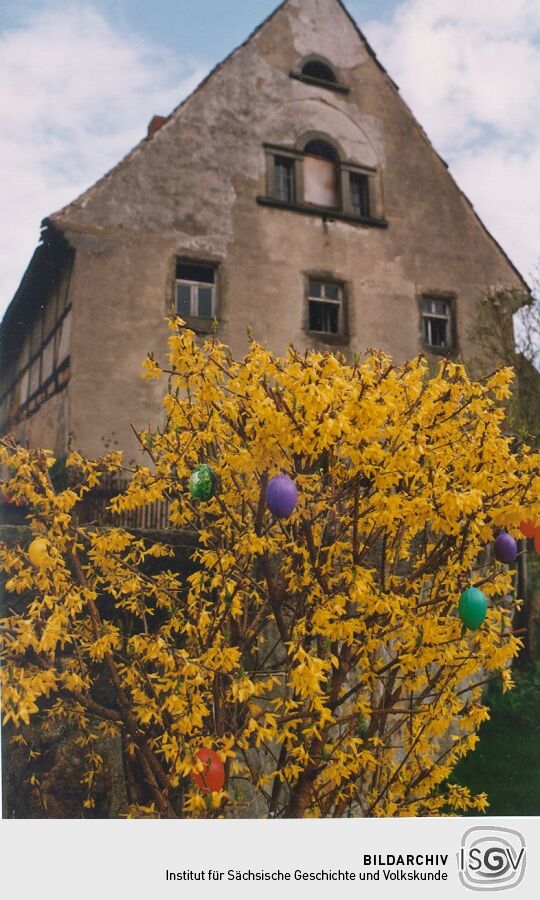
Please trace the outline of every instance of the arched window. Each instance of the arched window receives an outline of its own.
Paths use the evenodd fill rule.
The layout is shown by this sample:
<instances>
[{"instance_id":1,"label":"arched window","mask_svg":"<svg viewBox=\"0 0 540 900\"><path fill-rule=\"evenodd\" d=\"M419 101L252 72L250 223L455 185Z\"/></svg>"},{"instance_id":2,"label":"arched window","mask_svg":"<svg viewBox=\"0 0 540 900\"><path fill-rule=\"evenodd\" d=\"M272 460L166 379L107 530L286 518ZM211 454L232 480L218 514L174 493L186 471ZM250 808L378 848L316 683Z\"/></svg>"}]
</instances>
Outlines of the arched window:
<instances>
[{"instance_id":1,"label":"arched window","mask_svg":"<svg viewBox=\"0 0 540 900\"><path fill-rule=\"evenodd\" d=\"M335 74L331 67L323 61L316 59L312 59L304 63L301 69L301 73L305 77L337 84L337 79Z\"/></svg>"},{"instance_id":2,"label":"arched window","mask_svg":"<svg viewBox=\"0 0 540 900\"><path fill-rule=\"evenodd\" d=\"M338 154L335 148L328 142L322 139L314 139L307 142L304 147L304 153L331 161L335 163L338 161Z\"/></svg>"},{"instance_id":3,"label":"arched window","mask_svg":"<svg viewBox=\"0 0 540 900\"><path fill-rule=\"evenodd\" d=\"M339 156L335 148L328 142L320 138L308 140L304 147L304 202L335 209L339 208L339 195L338 172Z\"/></svg>"},{"instance_id":4,"label":"arched window","mask_svg":"<svg viewBox=\"0 0 540 900\"><path fill-rule=\"evenodd\" d=\"M295 68L290 71L290 76L306 84L313 85L329 90L345 94L349 93L349 87L340 82L339 78L331 63L323 58L315 55L309 55L300 60Z\"/></svg>"},{"instance_id":5,"label":"arched window","mask_svg":"<svg viewBox=\"0 0 540 900\"><path fill-rule=\"evenodd\" d=\"M294 145L265 144L266 160L266 194L258 197L256 201L264 205L286 206L300 212L316 215L320 214L325 220L342 219L383 227L388 225L381 215L381 194L380 175L375 167L347 158L347 150L333 137L323 132L307 131L300 135Z\"/></svg>"}]
</instances>

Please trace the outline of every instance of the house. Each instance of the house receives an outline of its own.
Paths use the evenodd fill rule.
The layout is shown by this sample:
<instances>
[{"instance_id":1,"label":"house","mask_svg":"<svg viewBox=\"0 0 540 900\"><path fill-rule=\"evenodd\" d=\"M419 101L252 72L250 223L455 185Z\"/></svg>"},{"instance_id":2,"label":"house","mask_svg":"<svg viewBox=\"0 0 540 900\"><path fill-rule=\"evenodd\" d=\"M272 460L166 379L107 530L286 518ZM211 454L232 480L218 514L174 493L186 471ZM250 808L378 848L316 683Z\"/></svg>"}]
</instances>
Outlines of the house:
<instances>
[{"instance_id":1,"label":"house","mask_svg":"<svg viewBox=\"0 0 540 900\"><path fill-rule=\"evenodd\" d=\"M123 447L134 458L138 447L131 428L159 422L162 386L140 380L140 363L150 350L163 360L166 349L165 317L174 308L203 337L217 320L217 335L239 355L247 349L249 333L279 353L290 343L353 355L377 346L400 362L421 352L458 355L473 366L478 353L471 330L479 296L490 285L527 288L521 277L459 189L341 0L286 0L168 116L154 116L144 140L82 196L44 220L41 241L2 323L0 336L2 356L1 427L33 445L46 445L62 455L68 442L92 456L109 447Z\"/></svg>"}]
</instances>

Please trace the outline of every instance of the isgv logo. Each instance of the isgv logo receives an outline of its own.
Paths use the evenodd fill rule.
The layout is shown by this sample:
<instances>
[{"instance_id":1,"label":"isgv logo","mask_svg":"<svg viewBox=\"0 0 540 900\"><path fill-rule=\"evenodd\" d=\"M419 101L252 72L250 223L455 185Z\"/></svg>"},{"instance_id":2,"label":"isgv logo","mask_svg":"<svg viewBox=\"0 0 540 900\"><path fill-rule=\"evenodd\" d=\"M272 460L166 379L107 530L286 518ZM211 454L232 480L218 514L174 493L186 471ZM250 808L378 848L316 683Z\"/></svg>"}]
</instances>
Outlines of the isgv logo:
<instances>
[{"instance_id":1,"label":"isgv logo","mask_svg":"<svg viewBox=\"0 0 540 900\"><path fill-rule=\"evenodd\" d=\"M499 891L515 887L523 879L526 863L526 847L524 838L518 831L506 828L494 827L474 827L466 831L462 838L461 845L458 855L458 866L460 881L468 889L482 891Z\"/></svg>"}]
</instances>

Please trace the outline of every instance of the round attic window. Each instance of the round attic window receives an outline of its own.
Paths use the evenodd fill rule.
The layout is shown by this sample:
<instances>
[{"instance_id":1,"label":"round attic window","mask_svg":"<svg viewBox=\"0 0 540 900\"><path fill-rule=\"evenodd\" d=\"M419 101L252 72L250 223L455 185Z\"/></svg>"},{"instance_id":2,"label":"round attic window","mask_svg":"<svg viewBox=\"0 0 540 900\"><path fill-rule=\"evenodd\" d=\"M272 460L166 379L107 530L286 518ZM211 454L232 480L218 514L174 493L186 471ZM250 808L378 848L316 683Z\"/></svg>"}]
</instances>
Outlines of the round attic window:
<instances>
[{"instance_id":1,"label":"round attic window","mask_svg":"<svg viewBox=\"0 0 540 900\"><path fill-rule=\"evenodd\" d=\"M303 76L333 83L337 83L337 79L334 72L329 65L319 60L310 60L303 64L301 71Z\"/></svg>"}]
</instances>

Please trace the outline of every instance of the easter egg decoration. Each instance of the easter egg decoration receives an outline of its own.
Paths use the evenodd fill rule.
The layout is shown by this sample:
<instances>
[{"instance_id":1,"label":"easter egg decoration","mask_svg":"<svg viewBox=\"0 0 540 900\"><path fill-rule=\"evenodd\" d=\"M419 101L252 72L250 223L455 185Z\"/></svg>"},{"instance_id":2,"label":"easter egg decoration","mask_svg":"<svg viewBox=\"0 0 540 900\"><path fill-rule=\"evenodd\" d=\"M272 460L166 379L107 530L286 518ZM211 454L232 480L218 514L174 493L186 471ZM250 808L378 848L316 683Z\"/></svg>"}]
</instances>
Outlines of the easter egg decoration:
<instances>
[{"instance_id":1,"label":"easter egg decoration","mask_svg":"<svg viewBox=\"0 0 540 900\"><path fill-rule=\"evenodd\" d=\"M482 591L474 587L470 587L462 593L459 602L459 616L464 625L470 630L475 630L480 627L486 617L487 609L487 600Z\"/></svg>"},{"instance_id":2,"label":"easter egg decoration","mask_svg":"<svg viewBox=\"0 0 540 900\"><path fill-rule=\"evenodd\" d=\"M518 548L517 543L513 537L506 532L502 532L495 538L494 545L494 553L496 560L505 564L509 564L513 562L517 556Z\"/></svg>"},{"instance_id":3,"label":"easter egg decoration","mask_svg":"<svg viewBox=\"0 0 540 900\"><path fill-rule=\"evenodd\" d=\"M217 481L215 474L210 466L203 464L196 467L191 474L189 481L189 492L194 499L204 502L210 500L214 494L216 489Z\"/></svg>"},{"instance_id":4,"label":"easter egg decoration","mask_svg":"<svg viewBox=\"0 0 540 900\"><path fill-rule=\"evenodd\" d=\"M35 538L30 544L28 548L28 555L32 564L37 568L43 568L47 559L47 543L45 539L41 538Z\"/></svg>"},{"instance_id":5,"label":"easter egg decoration","mask_svg":"<svg viewBox=\"0 0 540 900\"><path fill-rule=\"evenodd\" d=\"M526 539L534 538L538 530L540 530L540 527L530 520L526 520L521 522L519 527L522 534Z\"/></svg>"},{"instance_id":6,"label":"easter egg decoration","mask_svg":"<svg viewBox=\"0 0 540 900\"><path fill-rule=\"evenodd\" d=\"M286 475L281 474L272 478L268 483L265 496L267 506L274 515L279 518L288 518L292 513L296 506L298 498L298 491L294 482Z\"/></svg>"},{"instance_id":7,"label":"easter egg decoration","mask_svg":"<svg viewBox=\"0 0 540 900\"><path fill-rule=\"evenodd\" d=\"M225 781L225 770L222 762L217 753L210 749L204 747L197 750L195 755L197 759L201 761L204 767L202 771L193 770L192 775L193 781L200 790L207 793L219 791L223 788Z\"/></svg>"}]
</instances>

